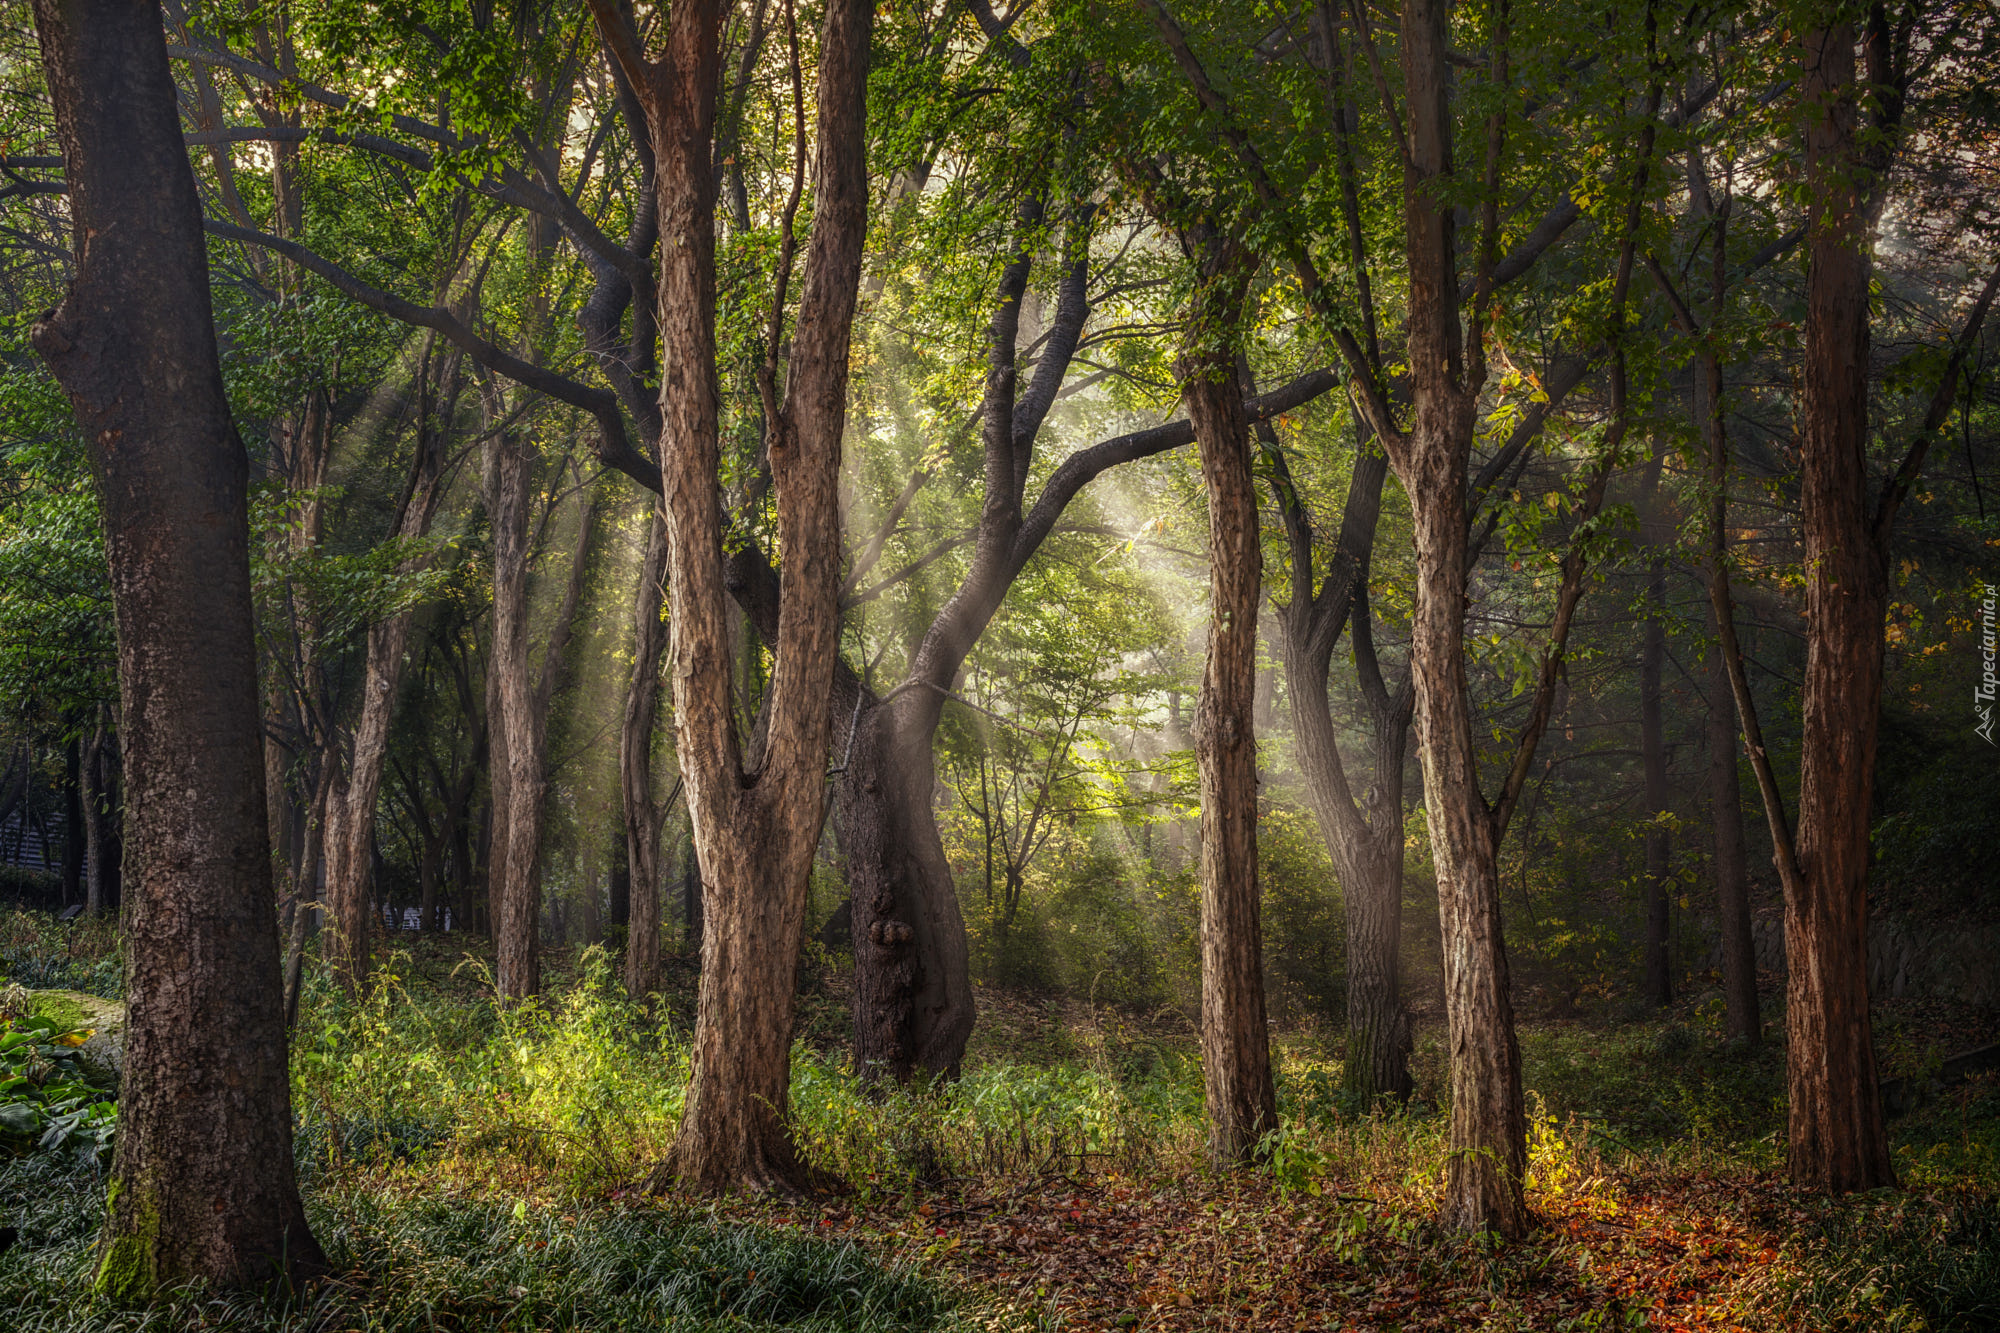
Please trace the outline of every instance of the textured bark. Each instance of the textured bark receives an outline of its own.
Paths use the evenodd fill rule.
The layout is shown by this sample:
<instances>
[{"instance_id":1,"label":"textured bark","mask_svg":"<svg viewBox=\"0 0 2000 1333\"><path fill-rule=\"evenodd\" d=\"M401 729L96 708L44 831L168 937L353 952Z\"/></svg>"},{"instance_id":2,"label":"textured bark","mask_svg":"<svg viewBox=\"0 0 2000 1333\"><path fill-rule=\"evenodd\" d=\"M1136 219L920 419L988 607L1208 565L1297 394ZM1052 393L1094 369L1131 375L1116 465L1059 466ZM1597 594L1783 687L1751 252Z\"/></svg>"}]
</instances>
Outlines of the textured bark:
<instances>
[{"instance_id":1,"label":"textured bark","mask_svg":"<svg viewBox=\"0 0 2000 1333\"><path fill-rule=\"evenodd\" d=\"M1416 562L1416 593L1410 645L1415 731L1423 769L1428 829L1437 873L1451 1072L1451 1118L1443 1219L1448 1227L1519 1236L1532 1224L1521 1192L1526 1163L1524 1103L1498 897L1497 830L1479 786L1471 707L1464 670L1464 606L1468 575L1467 474L1479 377L1468 377L1457 304L1453 215L1437 191L1452 173L1445 0L1410 0L1401 11L1401 44L1409 143L1403 205L1410 283L1407 323L1414 420L1393 462L1411 502Z\"/></svg>"},{"instance_id":2,"label":"textured bark","mask_svg":"<svg viewBox=\"0 0 2000 1333\"><path fill-rule=\"evenodd\" d=\"M125 912L128 1020L117 1146L97 1284L117 1299L141 1299L190 1278L233 1285L302 1276L325 1264L303 1214L292 1170L291 1113L266 815L248 554L247 457L231 421L216 355L199 200L185 154L157 4L38 0L34 12L70 188L77 272L61 306L36 324L32 340L68 396L87 444L100 498L118 633L122 739L134 888Z\"/></svg>"},{"instance_id":3,"label":"textured bark","mask_svg":"<svg viewBox=\"0 0 2000 1333\"><path fill-rule=\"evenodd\" d=\"M914 690L882 704L865 698L855 712L859 683L848 676L837 683L834 723L835 758L846 767L836 797L835 820L851 893L851 932L855 956L855 1053L860 1069L905 1080L919 1072L955 1078L973 1022L966 940L959 903L935 821L933 739L939 695L927 700Z\"/></svg>"},{"instance_id":4,"label":"textured bark","mask_svg":"<svg viewBox=\"0 0 2000 1333\"><path fill-rule=\"evenodd\" d=\"M616 0L590 0L604 41L643 104L655 155L661 232L675 241L663 250L658 287L663 372L659 398L664 439L674 442L662 459L677 751L705 886L702 971L692 1049L693 1075L671 1157L661 1172L702 1191L798 1187L806 1175L789 1136L788 1101L795 976L812 859L820 833L837 633L841 558L837 490L851 329L866 226L866 81L873 6L866 0L834 0L825 7L820 43L813 223L783 405L765 419L782 571L765 737L755 769L742 764L733 716L719 471L715 337L714 140L722 5L704 0L677 7L660 62L649 60Z\"/></svg>"},{"instance_id":5,"label":"textured bark","mask_svg":"<svg viewBox=\"0 0 2000 1333\"><path fill-rule=\"evenodd\" d=\"M530 444L515 432L502 430L487 447L485 488L493 551L493 640L489 665L489 745L494 767L492 786L493 821L488 860L488 893L496 951L496 988L502 999L519 1000L539 992L539 827L544 786L529 645L528 535L533 453Z\"/></svg>"},{"instance_id":6,"label":"textured bark","mask_svg":"<svg viewBox=\"0 0 2000 1333\"><path fill-rule=\"evenodd\" d=\"M1226 339L1240 315L1246 281L1240 256L1224 254L1221 273L1208 277L1194 324L1218 345L1186 354L1178 366L1186 409L1198 440L1209 511L1210 622L1205 669L1196 708L1195 747L1201 792L1201 1043L1211 1162L1220 1167L1250 1162L1277 1121L1262 973L1261 902L1257 855L1258 785L1254 723L1257 633L1262 561L1249 428Z\"/></svg>"},{"instance_id":7,"label":"textured bark","mask_svg":"<svg viewBox=\"0 0 2000 1333\"><path fill-rule=\"evenodd\" d=\"M660 989L660 936L661 914L659 851L663 811L655 795L652 756L660 683L660 667L668 633L662 620L667 532L656 508L648 506L646 543L633 603L633 657L620 734L621 793L627 873L622 895L615 874L611 912L615 923L628 925L624 975L628 996L638 1003Z\"/></svg>"},{"instance_id":8,"label":"textured bark","mask_svg":"<svg viewBox=\"0 0 2000 1333\"><path fill-rule=\"evenodd\" d=\"M1868 177L1860 147L1855 30L1836 24L1804 38L1801 94L1807 107L1808 254L1801 435L1802 515L1808 642L1803 688L1800 794L1795 846L1799 875L1786 901L1789 1164L1794 1181L1835 1193L1895 1184L1882 1113L1869 1017L1866 944L1869 808L1882 684L1883 626L1888 590L1886 551L1877 546L1871 519L1866 451L1872 222L1867 205Z\"/></svg>"}]
</instances>

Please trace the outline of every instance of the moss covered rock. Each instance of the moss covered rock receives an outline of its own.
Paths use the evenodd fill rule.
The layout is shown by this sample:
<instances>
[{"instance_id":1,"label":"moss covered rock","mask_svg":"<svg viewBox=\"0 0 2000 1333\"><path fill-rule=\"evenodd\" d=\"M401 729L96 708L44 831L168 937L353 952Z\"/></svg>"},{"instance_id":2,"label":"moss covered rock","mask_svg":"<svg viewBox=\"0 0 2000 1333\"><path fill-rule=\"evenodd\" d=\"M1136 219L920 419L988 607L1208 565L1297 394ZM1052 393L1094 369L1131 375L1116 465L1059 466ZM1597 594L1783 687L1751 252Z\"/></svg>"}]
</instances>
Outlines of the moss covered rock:
<instances>
[{"instance_id":1,"label":"moss covered rock","mask_svg":"<svg viewBox=\"0 0 2000 1333\"><path fill-rule=\"evenodd\" d=\"M66 1027L86 1031L91 1035L77 1051L77 1059L92 1079L115 1087L123 1072L126 1011L123 1004L81 992L64 990L32 990L26 992L26 1007L29 1013L46 1017Z\"/></svg>"}]
</instances>

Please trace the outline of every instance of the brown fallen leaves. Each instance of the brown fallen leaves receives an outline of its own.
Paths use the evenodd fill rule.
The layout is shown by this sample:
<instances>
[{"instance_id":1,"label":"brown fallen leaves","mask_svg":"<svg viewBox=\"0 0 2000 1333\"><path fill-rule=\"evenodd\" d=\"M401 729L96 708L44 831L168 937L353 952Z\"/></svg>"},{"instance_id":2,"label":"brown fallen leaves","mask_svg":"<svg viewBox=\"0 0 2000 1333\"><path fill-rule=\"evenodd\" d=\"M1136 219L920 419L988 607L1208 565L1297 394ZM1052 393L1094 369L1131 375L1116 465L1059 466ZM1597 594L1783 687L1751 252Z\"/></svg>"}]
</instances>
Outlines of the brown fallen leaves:
<instances>
[{"instance_id":1,"label":"brown fallen leaves","mask_svg":"<svg viewBox=\"0 0 2000 1333\"><path fill-rule=\"evenodd\" d=\"M1777 1239L1755 1228L1745 1180L1596 1181L1590 1191L1534 1199L1544 1226L1526 1242L1505 1246L1436 1230L1421 1196L1281 1195L1262 1174L1152 1179L1108 1172L920 1190L868 1205L845 1200L826 1206L737 1203L726 1208L768 1224L854 1239L962 1283L1000 1308L1067 1330L1397 1330L1459 1329L1612 1330L1723 1330L1743 1327L1739 1287L1776 1257Z\"/></svg>"}]
</instances>

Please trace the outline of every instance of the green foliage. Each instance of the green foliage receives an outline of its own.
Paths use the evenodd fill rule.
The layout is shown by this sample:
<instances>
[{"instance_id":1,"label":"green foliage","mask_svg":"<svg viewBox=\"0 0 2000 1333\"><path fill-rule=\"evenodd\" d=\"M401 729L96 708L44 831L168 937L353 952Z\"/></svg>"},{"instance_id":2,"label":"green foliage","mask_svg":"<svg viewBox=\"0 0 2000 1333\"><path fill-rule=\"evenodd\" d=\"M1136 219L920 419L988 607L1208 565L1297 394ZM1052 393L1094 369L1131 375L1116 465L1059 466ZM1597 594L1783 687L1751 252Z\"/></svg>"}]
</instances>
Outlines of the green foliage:
<instances>
[{"instance_id":1,"label":"green foliage","mask_svg":"<svg viewBox=\"0 0 2000 1333\"><path fill-rule=\"evenodd\" d=\"M1751 1161L1767 1161L1784 1128L1784 1086L1783 1049L1771 1045L1752 1049L1716 1045L1670 1023L1601 1030L1572 1025L1526 1031L1521 1038L1525 1082L1542 1093L1554 1115L1587 1118L1622 1145L1682 1143L1743 1154Z\"/></svg>"},{"instance_id":2,"label":"green foliage","mask_svg":"<svg viewBox=\"0 0 2000 1333\"><path fill-rule=\"evenodd\" d=\"M24 1014L0 1021L0 1150L15 1154L48 1153L64 1156L91 1167L108 1165L116 1118L115 1093L93 1083L77 1059L76 1049L88 1035L46 1015Z\"/></svg>"},{"instance_id":3,"label":"green foliage","mask_svg":"<svg viewBox=\"0 0 2000 1333\"><path fill-rule=\"evenodd\" d=\"M122 1309L91 1290L96 1230L103 1213L102 1181L41 1160L0 1164L0 1209L20 1230L20 1244L0 1258L0 1298L17 1333L119 1333L199 1327L243 1333L344 1328L393 1333L533 1327L566 1330L660 1329L691 1333L746 1329L816 1333L907 1333L958 1326L954 1299L939 1285L902 1266L882 1263L852 1243L812 1240L656 1209L524 1207L491 1200L351 1188L308 1195L308 1220L338 1270L364 1278L266 1294L179 1291L146 1308Z\"/></svg>"},{"instance_id":4,"label":"green foliage","mask_svg":"<svg viewBox=\"0 0 2000 1333\"><path fill-rule=\"evenodd\" d=\"M60 923L41 911L9 911L0 916L0 979L33 990L72 990L113 1000L123 998L122 946L110 922ZM34 895L39 901L53 901L56 884L53 877L0 866L0 888L4 888L9 871L50 881L47 891Z\"/></svg>"},{"instance_id":5,"label":"green foliage","mask_svg":"<svg viewBox=\"0 0 2000 1333\"><path fill-rule=\"evenodd\" d=\"M1864 1329L1886 1333L1967 1333L2000 1325L2000 1200L1958 1192L1935 1196L1884 1194L1838 1205L1816 1200L1790 1209L1782 1224L1792 1233L1779 1262L1771 1265L1755 1299L1764 1310L1816 1329Z\"/></svg>"}]
</instances>

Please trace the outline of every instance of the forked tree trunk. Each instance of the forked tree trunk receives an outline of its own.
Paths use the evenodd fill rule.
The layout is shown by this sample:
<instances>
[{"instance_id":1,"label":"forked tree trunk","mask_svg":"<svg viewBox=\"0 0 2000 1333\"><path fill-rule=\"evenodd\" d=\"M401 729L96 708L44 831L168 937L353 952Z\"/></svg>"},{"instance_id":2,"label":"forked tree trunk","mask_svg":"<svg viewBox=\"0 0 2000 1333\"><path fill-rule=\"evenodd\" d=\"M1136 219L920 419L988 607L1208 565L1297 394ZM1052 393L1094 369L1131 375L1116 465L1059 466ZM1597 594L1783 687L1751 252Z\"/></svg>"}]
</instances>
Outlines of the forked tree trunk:
<instances>
[{"instance_id":1,"label":"forked tree trunk","mask_svg":"<svg viewBox=\"0 0 2000 1333\"><path fill-rule=\"evenodd\" d=\"M1211 1161L1218 1167L1249 1163L1277 1122L1262 974L1261 901L1257 856L1258 785L1254 723L1258 604L1261 592L1261 542L1249 429L1237 383L1233 353L1224 348L1198 350L1182 359L1183 400L1198 439L1209 510L1210 621L1206 665L1196 709L1195 746L1201 792L1201 1042ZM1246 281L1239 255L1219 256L1224 272L1205 275L1195 323L1212 335L1237 327Z\"/></svg>"},{"instance_id":2,"label":"forked tree trunk","mask_svg":"<svg viewBox=\"0 0 2000 1333\"><path fill-rule=\"evenodd\" d=\"M1333 564L1324 585L1314 588L1314 529L1279 449L1272 454L1273 481L1291 548L1291 600L1280 608L1281 648L1291 700L1297 752L1311 805L1340 880L1347 938L1346 1041L1343 1082L1348 1095L1363 1106L1384 1095L1406 1100L1413 1088L1408 1067L1411 1029L1400 998L1400 934L1404 853L1403 796L1412 697L1407 686L1392 697L1383 680L1373 641L1366 582L1388 467L1386 454L1363 444L1353 469ZM1328 696L1331 660L1345 625L1350 625L1353 657L1372 732L1373 783L1363 802L1357 802L1347 775Z\"/></svg>"},{"instance_id":3,"label":"forked tree trunk","mask_svg":"<svg viewBox=\"0 0 2000 1333\"><path fill-rule=\"evenodd\" d=\"M32 340L68 396L87 444L100 496L116 621L134 891L125 916L128 1019L117 1147L96 1285L117 1300L141 1300L191 1279L231 1285L301 1277L325 1266L302 1210L293 1172L291 1110L265 802L248 546L247 457L232 423L216 353L199 198L185 152L158 4L39 0L33 7L69 185L77 270L61 306L36 324Z\"/></svg>"},{"instance_id":4,"label":"forked tree trunk","mask_svg":"<svg viewBox=\"0 0 2000 1333\"><path fill-rule=\"evenodd\" d=\"M665 596L666 530L656 506L647 505L647 538L633 603L633 657L620 734L621 795L627 870L624 894L620 894L614 874L612 913L614 921L628 926L624 973L627 994L636 1003L660 989L660 891L659 848L663 813L655 796L652 757L660 682L660 667L667 636L661 614Z\"/></svg>"},{"instance_id":5,"label":"forked tree trunk","mask_svg":"<svg viewBox=\"0 0 2000 1333\"><path fill-rule=\"evenodd\" d=\"M818 123L813 222L783 404L765 416L781 567L775 669L767 696L765 740L754 769L741 763L732 713L727 590L718 491L720 459L715 372L714 138L722 4L700 0L676 8L661 61L653 62L617 0L589 0L601 34L644 106L655 151L661 233L676 240L663 250L658 283L663 374L661 386L663 510L666 522L677 751L705 885L702 971L692 1049L693 1075L667 1173L700 1191L797 1187L806 1177L788 1128L789 1066L798 950L824 799L829 697L837 648L840 550L837 490L850 335L866 227L866 84L873 5L869 0L832 0L826 5L818 53Z\"/></svg>"},{"instance_id":6,"label":"forked tree trunk","mask_svg":"<svg viewBox=\"0 0 2000 1333\"><path fill-rule=\"evenodd\" d=\"M1315 813L1340 882L1347 940L1346 1037L1343 1084L1350 1097L1364 1105L1383 1095L1405 1100L1413 1089L1408 1063L1412 1032L1400 995L1400 938L1404 836L1400 820L1409 713L1395 700L1387 717L1374 719L1375 794L1367 817L1353 808L1344 773L1334 774L1336 736L1327 697L1328 658L1310 659L1310 647L1287 640L1285 656L1301 765ZM1348 800L1350 819L1336 805Z\"/></svg>"},{"instance_id":7,"label":"forked tree trunk","mask_svg":"<svg viewBox=\"0 0 2000 1333\"><path fill-rule=\"evenodd\" d=\"M1882 682L1887 566L1873 530L1866 451L1872 222L1865 202L1870 184L1860 150L1854 28L1838 23L1804 38L1802 95L1807 108L1808 263L1801 450L1808 642L1804 680L1799 814L1795 842L1799 875L1786 900L1789 1163L1794 1181L1833 1193L1896 1184L1884 1128L1870 1024L1866 945L1869 815Z\"/></svg>"}]
</instances>

